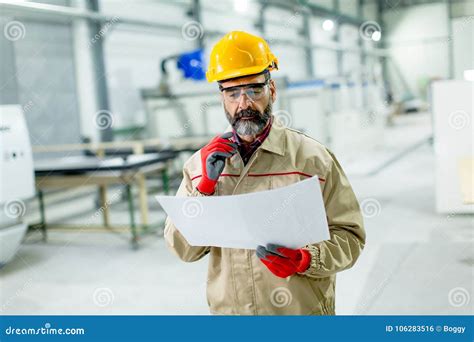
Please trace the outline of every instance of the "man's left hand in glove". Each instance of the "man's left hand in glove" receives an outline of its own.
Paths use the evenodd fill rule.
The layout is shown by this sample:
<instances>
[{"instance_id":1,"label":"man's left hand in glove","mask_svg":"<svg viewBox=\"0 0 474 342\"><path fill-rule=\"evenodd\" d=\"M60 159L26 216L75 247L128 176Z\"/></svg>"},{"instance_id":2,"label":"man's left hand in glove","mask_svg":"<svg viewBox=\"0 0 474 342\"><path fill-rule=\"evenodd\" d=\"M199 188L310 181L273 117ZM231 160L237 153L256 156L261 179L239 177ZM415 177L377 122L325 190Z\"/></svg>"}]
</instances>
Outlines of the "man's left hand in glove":
<instances>
[{"instance_id":1,"label":"man's left hand in glove","mask_svg":"<svg viewBox=\"0 0 474 342\"><path fill-rule=\"evenodd\" d=\"M303 272L307 270L311 261L311 255L309 251L304 249L291 249L281 246L273 244L268 244L266 247L262 246L257 246L256 254L272 273L281 278L285 278L294 274Z\"/></svg>"}]
</instances>

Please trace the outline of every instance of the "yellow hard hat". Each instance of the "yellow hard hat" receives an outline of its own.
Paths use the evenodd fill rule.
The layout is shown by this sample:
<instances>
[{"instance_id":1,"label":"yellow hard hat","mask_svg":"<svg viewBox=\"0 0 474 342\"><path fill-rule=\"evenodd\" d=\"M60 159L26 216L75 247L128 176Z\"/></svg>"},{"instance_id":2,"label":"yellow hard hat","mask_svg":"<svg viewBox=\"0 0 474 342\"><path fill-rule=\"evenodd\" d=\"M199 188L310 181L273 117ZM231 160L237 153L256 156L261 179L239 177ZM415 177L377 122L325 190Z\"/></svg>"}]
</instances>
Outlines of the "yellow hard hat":
<instances>
[{"instance_id":1,"label":"yellow hard hat","mask_svg":"<svg viewBox=\"0 0 474 342\"><path fill-rule=\"evenodd\" d=\"M218 81L261 73L266 69L271 70L278 69L278 60L271 51L267 43L263 38L241 31L232 31L224 36L220 41L216 43L211 52L209 64L206 76L208 82Z\"/></svg>"}]
</instances>

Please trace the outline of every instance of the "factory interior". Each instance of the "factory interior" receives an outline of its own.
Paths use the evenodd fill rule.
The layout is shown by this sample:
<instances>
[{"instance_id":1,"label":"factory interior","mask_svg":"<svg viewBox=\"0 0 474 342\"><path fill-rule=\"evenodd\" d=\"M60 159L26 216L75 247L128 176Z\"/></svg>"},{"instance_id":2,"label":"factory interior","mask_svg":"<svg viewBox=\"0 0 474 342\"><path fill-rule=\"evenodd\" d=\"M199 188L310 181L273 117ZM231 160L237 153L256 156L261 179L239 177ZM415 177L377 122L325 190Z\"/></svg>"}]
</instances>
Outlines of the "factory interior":
<instances>
[{"instance_id":1,"label":"factory interior","mask_svg":"<svg viewBox=\"0 0 474 342\"><path fill-rule=\"evenodd\" d=\"M336 315L472 315L474 311L474 117L474 1L470 0L67 0L1 1L0 6L1 35L0 106L0 314L7 315L210 315L206 295L209 257L186 264L170 251L163 236L166 214L154 196L175 195L183 178L183 166L188 159L229 126L217 84L207 82L205 75L212 47L229 31L244 31L264 38L279 62L278 70L270 71L278 93L272 110L275 120L320 142L336 155L359 201L367 236L365 247L354 266L337 274Z\"/></svg>"}]
</instances>

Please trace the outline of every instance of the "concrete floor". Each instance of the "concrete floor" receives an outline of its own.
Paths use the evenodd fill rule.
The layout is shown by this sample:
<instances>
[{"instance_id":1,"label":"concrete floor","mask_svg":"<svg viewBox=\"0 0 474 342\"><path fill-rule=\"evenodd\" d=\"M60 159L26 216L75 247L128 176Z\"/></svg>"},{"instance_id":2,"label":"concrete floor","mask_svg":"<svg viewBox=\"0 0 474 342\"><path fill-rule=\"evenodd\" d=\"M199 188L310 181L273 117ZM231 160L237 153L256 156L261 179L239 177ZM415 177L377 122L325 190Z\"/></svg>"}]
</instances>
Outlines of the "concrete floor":
<instances>
[{"instance_id":1,"label":"concrete floor","mask_svg":"<svg viewBox=\"0 0 474 342\"><path fill-rule=\"evenodd\" d=\"M373 176L360 176L360 166L346 162L352 184L364 210L368 238L366 248L355 267L339 274L337 280L337 314L473 314L474 253L473 242L474 215L439 215L434 212L434 158L431 146L426 144ZM205 293L207 259L191 264L182 263L167 250L159 234L153 234L142 240L141 249L132 252L127 240L129 236L101 232L51 231L47 243L39 242L39 235L30 235L21 247L14 259L0 270L0 312L7 314L208 314ZM67 221L82 222L92 215L93 198L87 196L66 205L85 212ZM410 135L414 141L426 134L426 126L420 125L417 119L407 119L414 122L407 127L397 125L388 136L388 141L401 132L414 131ZM385 150L364 161L372 168L377 168L374 157L380 165L398 144L388 144ZM125 203L113 206L112 218L118 222L127 223ZM66 210L64 206L47 213L49 218L64 217ZM153 218L159 220L162 215L153 201Z\"/></svg>"}]
</instances>

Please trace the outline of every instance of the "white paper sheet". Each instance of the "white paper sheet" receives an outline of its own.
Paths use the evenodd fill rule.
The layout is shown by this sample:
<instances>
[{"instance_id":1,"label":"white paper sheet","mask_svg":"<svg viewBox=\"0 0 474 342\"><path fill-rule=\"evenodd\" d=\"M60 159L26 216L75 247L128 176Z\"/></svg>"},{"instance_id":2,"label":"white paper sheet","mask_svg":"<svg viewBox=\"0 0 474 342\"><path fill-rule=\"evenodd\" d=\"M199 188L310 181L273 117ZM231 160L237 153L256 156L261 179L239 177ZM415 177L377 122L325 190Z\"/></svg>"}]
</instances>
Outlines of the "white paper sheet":
<instances>
[{"instance_id":1,"label":"white paper sheet","mask_svg":"<svg viewBox=\"0 0 474 342\"><path fill-rule=\"evenodd\" d=\"M254 193L226 196L192 197L155 196L159 202L177 228L192 246L211 246L231 248L255 249L259 245L265 245L269 243L279 244L290 248L299 248L305 245L329 239L328 225L318 177L314 177L286 187Z\"/></svg>"}]
</instances>

